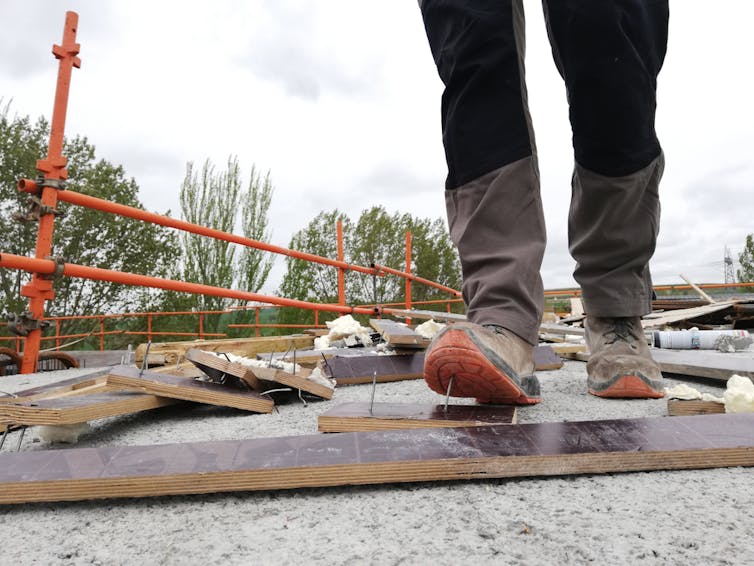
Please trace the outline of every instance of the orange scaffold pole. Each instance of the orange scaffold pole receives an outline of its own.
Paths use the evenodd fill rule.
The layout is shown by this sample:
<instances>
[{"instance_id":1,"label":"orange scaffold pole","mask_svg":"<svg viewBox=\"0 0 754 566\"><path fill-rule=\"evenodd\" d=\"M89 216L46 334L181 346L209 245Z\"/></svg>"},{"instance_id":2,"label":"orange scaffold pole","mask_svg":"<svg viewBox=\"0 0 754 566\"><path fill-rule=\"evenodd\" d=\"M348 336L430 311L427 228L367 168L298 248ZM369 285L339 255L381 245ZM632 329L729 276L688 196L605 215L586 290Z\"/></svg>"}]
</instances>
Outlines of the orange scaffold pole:
<instances>
[{"instance_id":1,"label":"orange scaffold pole","mask_svg":"<svg viewBox=\"0 0 754 566\"><path fill-rule=\"evenodd\" d=\"M53 45L52 52L59 61L58 76L52 117L48 152L46 158L37 162L36 167L41 177L37 184L42 190L37 195L38 199L39 221L35 258L40 259L49 258L52 252L53 229L59 190L63 189L63 182L67 179L68 173L66 168L67 160L62 154L65 124L71 76L73 67L80 68L79 54L80 46L76 41L78 14L68 11L66 15L61 45ZM53 281L41 272L34 272L31 281L22 288L21 295L29 299L29 311L15 321L15 327L26 336L21 373L32 373L36 370L42 330L42 317L44 316L45 302L54 298Z\"/></svg>"},{"instance_id":2,"label":"orange scaffold pole","mask_svg":"<svg viewBox=\"0 0 754 566\"><path fill-rule=\"evenodd\" d=\"M91 267L70 263L59 263L53 260L33 258L7 253L0 253L0 267L23 270L39 274L50 274L57 273L66 276L114 282L129 285L158 288L182 292L215 296L248 301L254 301L295 308L316 309L344 314L361 314L374 316L379 313L379 308L353 307L343 305L323 304L260 294L246 291L228 289L202 284L187 282Z\"/></svg>"}]
</instances>

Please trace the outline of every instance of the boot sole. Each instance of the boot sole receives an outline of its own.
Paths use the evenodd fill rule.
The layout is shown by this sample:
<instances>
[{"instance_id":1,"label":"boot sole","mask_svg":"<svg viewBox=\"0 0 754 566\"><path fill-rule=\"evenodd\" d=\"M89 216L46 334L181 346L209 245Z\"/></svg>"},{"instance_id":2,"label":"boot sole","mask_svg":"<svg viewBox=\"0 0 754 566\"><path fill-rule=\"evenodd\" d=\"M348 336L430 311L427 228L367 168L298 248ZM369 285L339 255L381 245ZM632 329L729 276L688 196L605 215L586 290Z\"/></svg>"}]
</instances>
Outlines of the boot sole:
<instances>
[{"instance_id":1,"label":"boot sole","mask_svg":"<svg viewBox=\"0 0 754 566\"><path fill-rule=\"evenodd\" d=\"M607 386L598 390L588 386L588 392L595 396L605 398L622 398L645 399L660 398L664 397L664 392L654 389L643 376L634 374L615 376Z\"/></svg>"},{"instance_id":2,"label":"boot sole","mask_svg":"<svg viewBox=\"0 0 754 566\"><path fill-rule=\"evenodd\" d=\"M428 386L435 392L446 395L452 377L450 396L476 398L478 403L528 405L540 403L540 398L527 396L509 375L494 365L488 360L465 332L461 330L451 330L446 332L432 348L425 359L424 370L424 378Z\"/></svg>"}]
</instances>

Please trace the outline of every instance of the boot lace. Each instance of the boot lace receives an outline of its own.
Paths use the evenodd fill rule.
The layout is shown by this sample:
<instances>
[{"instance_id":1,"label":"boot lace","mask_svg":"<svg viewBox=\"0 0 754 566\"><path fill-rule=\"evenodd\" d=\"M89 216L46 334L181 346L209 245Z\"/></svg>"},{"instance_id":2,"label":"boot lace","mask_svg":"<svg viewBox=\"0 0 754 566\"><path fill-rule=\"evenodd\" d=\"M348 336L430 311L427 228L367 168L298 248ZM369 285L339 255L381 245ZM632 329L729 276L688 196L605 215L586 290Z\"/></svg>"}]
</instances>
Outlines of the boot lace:
<instances>
[{"instance_id":1,"label":"boot lace","mask_svg":"<svg viewBox=\"0 0 754 566\"><path fill-rule=\"evenodd\" d=\"M611 328L604 334L605 344L613 344L619 341L625 342L630 344L634 342L634 339L632 334L633 326L630 319L626 318L615 318L611 320Z\"/></svg>"}]
</instances>

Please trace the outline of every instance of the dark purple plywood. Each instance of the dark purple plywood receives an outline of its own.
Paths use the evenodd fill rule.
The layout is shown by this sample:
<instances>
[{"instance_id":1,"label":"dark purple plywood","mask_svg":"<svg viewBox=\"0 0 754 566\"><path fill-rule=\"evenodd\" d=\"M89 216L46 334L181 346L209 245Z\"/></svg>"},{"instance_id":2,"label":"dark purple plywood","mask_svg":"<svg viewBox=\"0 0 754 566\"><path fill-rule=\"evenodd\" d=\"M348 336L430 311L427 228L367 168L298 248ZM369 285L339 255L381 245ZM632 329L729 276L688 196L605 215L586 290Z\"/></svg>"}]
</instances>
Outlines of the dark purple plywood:
<instances>
[{"instance_id":1,"label":"dark purple plywood","mask_svg":"<svg viewBox=\"0 0 754 566\"><path fill-rule=\"evenodd\" d=\"M754 465L754 413L660 418L368 432L180 444L72 449L0 454L0 502L10 502L120 496L105 490L110 479L129 486L129 494L195 493L250 489L407 481L536 474L591 473L611 471L712 467L730 465ZM60 495L68 484L80 489L84 480L90 480L94 494ZM157 480L166 485L172 480L181 484L179 488L151 489ZM573 457L581 457L584 463L574 468ZM535 472L529 471L528 462L538 465ZM401 475L410 469L410 479ZM228 473L237 480L228 482Z\"/></svg>"},{"instance_id":2,"label":"dark purple plywood","mask_svg":"<svg viewBox=\"0 0 754 566\"><path fill-rule=\"evenodd\" d=\"M472 405L443 405L400 403L384 403L351 402L338 405L323 413L320 417L339 418L360 418L430 420L439 421L465 421L471 423L504 424L510 424L515 414L515 408L510 406Z\"/></svg>"}]
</instances>

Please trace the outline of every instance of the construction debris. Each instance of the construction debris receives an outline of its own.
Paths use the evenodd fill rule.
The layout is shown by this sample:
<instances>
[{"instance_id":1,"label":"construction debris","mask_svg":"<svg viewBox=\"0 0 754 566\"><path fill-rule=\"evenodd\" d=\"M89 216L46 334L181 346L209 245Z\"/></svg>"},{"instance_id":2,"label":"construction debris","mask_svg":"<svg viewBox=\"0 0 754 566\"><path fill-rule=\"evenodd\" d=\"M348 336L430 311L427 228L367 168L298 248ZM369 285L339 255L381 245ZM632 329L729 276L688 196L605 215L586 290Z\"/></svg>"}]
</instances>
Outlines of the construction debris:
<instances>
[{"instance_id":1,"label":"construction debris","mask_svg":"<svg viewBox=\"0 0 754 566\"><path fill-rule=\"evenodd\" d=\"M754 412L754 385L750 378L738 375L734 375L728 381L726 390L723 396L725 403L725 409L726 413L743 413Z\"/></svg>"},{"instance_id":2,"label":"construction debris","mask_svg":"<svg viewBox=\"0 0 754 566\"><path fill-rule=\"evenodd\" d=\"M290 349L307 348L313 347L315 337L308 335L293 335L282 337L257 337L238 339L201 340L162 343L140 344L135 351L135 365L142 366L148 346L149 348L149 366L156 365L169 365L178 363L180 359L184 358L187 351L192 348L208 351L228 352L238 355L251 357L260 352L285 351Z\"/></svg>"},{"instance_id":3,"label":"construction debris","mask_svg":"<svg viewBox=\"0 0 754 566\"><path fill-rule=\"evenodd\" d=\"M424 336L418 333L405 324L385 319L370 319L370 324L374 329L378 331L388 346L395 348L426 348L429 344L430 340Z\"/></svg>"},{"instance_id":4,"label":"construction debris","mask_svg":"<svg viewBox=\"0 0 754 566\"><path fill-rule=\"evenodd\" d=\"M746 330L700 330L696 327L688 330L662 331L656 331L652 333L652 345L657 348L674 349L690 349L717 350L725 352L732 352L747 349L754 341Z\"/></svg>"},{"instance_id":5,"label":"construction debris","mask_svg":"<svg viewBox=\"0 0 754 566\"><path fill-rule=\"evenodd\" d=\"M695 377L702 377L715 380L726 381L736 374L748 377L754 377L754 356L742 356L712 351L690 351L686 350L680 351L656 349L651 349L652 357L659 363L663 373L671 374L676 377L690 376Z\"/></svg>"},{"instance_id":6,"label":"construction debris","mask_svg":"<svg viewBox=\"0 0 754 566\"><path fill-rule=\"evenodd\" d=\"M332 398L335 383L322 374L319 368L311 369L303 368L299 365L276 360L265 361L226 354L220 354L193 349L187 352L187 358L211 377L219 380L228 375L238 378L255 390L263 393L276 388L280 385L307 392L322 398L328 399Z\"/></svg>"},{"instance_id":7,"label":"construction debris","mask_svg":"<svg viewBox=\"0 0 754 566\"><path fill-rule=\"evenodd\" d=\"M364 327L350 315L344 315L332 321L325 321L329 330L328 334L316 338L313 345L315 350L321 350L343 346L372 346L371 331Z\"/></svg>"}]
</instances>

